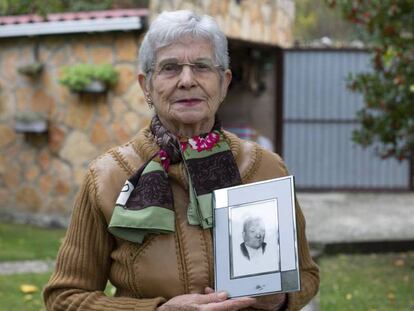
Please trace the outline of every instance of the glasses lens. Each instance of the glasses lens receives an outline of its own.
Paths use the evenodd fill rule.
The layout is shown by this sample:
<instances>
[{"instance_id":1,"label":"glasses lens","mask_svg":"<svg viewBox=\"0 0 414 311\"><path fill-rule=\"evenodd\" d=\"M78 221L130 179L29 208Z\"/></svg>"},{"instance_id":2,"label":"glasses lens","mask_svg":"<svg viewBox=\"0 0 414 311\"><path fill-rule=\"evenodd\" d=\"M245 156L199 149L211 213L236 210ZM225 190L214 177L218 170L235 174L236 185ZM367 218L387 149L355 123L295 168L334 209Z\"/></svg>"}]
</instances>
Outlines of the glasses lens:
<instances>
[{"instance_id":1,"label":"glasses lens","mask_svg":"<svg viewBox=\"0 0 414 311\"><path fill-rule=\"evenodd\" d=\"M181 65L177 63L167 63L163 65L162 65L159 71L159 74L162 75L169 76L179 75L182 69L182 65Z\"/></svg>"},{"instance_id":2,"label":"glasses lens","mask_svg":"<svg viewBox=\"0 0 414 311\"><path fill-rule=\"evenodd\" d=\"M211 72L213 69L213 65L206 62L196 62L193 66L193 67L195 71L200 73L207 72Z\"/></svg>"},{"instance_id":3,"label":"glasses lens","mask_svg":"<svg viewBox=\"0 0 414 311\"><path fill-rule=\"evenodd\" d=\"M178 63L174 62L162 64L158 70L158 74L161 76L168 77L173 77L181 74L182 71L184 66L189 66L194 74L197 74L210 73L214 71L215 67L219 67L218 66L214 66L211 62L205 61L197 61L199 62L191 63Z\"/></svg>"}]
</instances>

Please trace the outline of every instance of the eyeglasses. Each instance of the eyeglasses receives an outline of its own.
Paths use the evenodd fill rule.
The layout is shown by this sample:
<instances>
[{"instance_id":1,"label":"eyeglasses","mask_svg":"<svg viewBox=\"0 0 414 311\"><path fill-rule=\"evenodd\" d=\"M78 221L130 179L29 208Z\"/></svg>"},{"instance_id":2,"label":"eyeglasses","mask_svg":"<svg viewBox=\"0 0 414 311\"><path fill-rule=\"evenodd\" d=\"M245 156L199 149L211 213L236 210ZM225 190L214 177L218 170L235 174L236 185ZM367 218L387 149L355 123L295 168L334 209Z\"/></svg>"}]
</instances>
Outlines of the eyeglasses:
<instances>
[{"instance_id":1,"label":"eyeglasses","mask_svg":"<svg viewBox=\"0 0 414 311\"><path fill-rule=\"evenodd\" d=\"M194 63L185 63L173 62L161 63L155 71L155 73L159 76L167 78L172 78L180 75L183 70L184 66L189 66L192 71L193 75L199 76L206 75L214 72L217 68L223 70L223 67L219 65L215 65L209 61L205 60L206 61L198 61Z\"/></svg>"}]
</instances>

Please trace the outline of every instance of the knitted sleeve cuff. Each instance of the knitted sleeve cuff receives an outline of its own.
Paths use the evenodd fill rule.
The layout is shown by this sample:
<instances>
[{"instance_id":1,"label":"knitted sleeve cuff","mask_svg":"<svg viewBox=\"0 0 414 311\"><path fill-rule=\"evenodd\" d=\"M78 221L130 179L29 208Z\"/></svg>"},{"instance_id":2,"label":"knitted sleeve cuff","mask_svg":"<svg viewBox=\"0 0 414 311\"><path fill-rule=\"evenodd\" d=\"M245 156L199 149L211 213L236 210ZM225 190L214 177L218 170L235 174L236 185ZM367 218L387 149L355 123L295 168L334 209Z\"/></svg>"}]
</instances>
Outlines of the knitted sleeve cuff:
<instances>
[{"instance_id":1,"label":"knitted sleeve cuff","mask_svg":"<svg viewBox=\"0 0 414 311\"><path fill-rule=\"evenodd\" d=\"M166 299L162 297L155 297L157 298L145 299L141 299L137 300L134 310L137 311L151 311L156 310L158 306L167 301L166 300Z\"/></svg>"}]
</instances>

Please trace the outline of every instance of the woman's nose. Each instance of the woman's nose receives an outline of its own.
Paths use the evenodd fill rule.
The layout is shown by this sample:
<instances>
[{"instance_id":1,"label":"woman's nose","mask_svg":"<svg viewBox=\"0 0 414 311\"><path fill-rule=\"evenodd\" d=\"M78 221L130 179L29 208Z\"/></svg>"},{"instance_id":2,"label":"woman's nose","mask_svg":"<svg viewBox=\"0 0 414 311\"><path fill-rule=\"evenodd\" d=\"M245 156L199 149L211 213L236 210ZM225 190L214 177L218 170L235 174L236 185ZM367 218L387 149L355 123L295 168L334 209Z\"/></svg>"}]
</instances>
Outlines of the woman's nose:
<instances>
[{"instance_id":1,"label":"woman's nose","mask_svg":"<svg viewBox=\"0 0 414 311\"><path fill-rule=\"evenodd\" d=\"M196 85L196 81L195 76L191 67L186 65L184 66L183 66L182 70L179 76L179 80L178 85L179 88L183 88L185 89L193 87Z\"/></svg>"}]
</instances>

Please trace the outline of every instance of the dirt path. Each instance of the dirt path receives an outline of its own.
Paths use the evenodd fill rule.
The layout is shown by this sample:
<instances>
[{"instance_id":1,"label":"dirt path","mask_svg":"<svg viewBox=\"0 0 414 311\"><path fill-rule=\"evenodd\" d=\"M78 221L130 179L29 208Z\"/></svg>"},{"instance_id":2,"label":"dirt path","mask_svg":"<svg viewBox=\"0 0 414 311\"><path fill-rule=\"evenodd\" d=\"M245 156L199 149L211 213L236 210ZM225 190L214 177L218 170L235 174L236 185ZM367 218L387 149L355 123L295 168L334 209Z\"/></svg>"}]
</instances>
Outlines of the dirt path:
<instances>
[{"instance_id":1,"label":"dirt path","mask_svg":"<svg viewBox=\"0 0 414 311\"><path fill-rule=\"evenodd\" d=\"M50 271L54 268L55 262L51 260L46 261L38 260L32 260L30 261L20 261L0 262L0 275L6 275L22 273L45 273Z\"/></svg>"}]
</instances>

